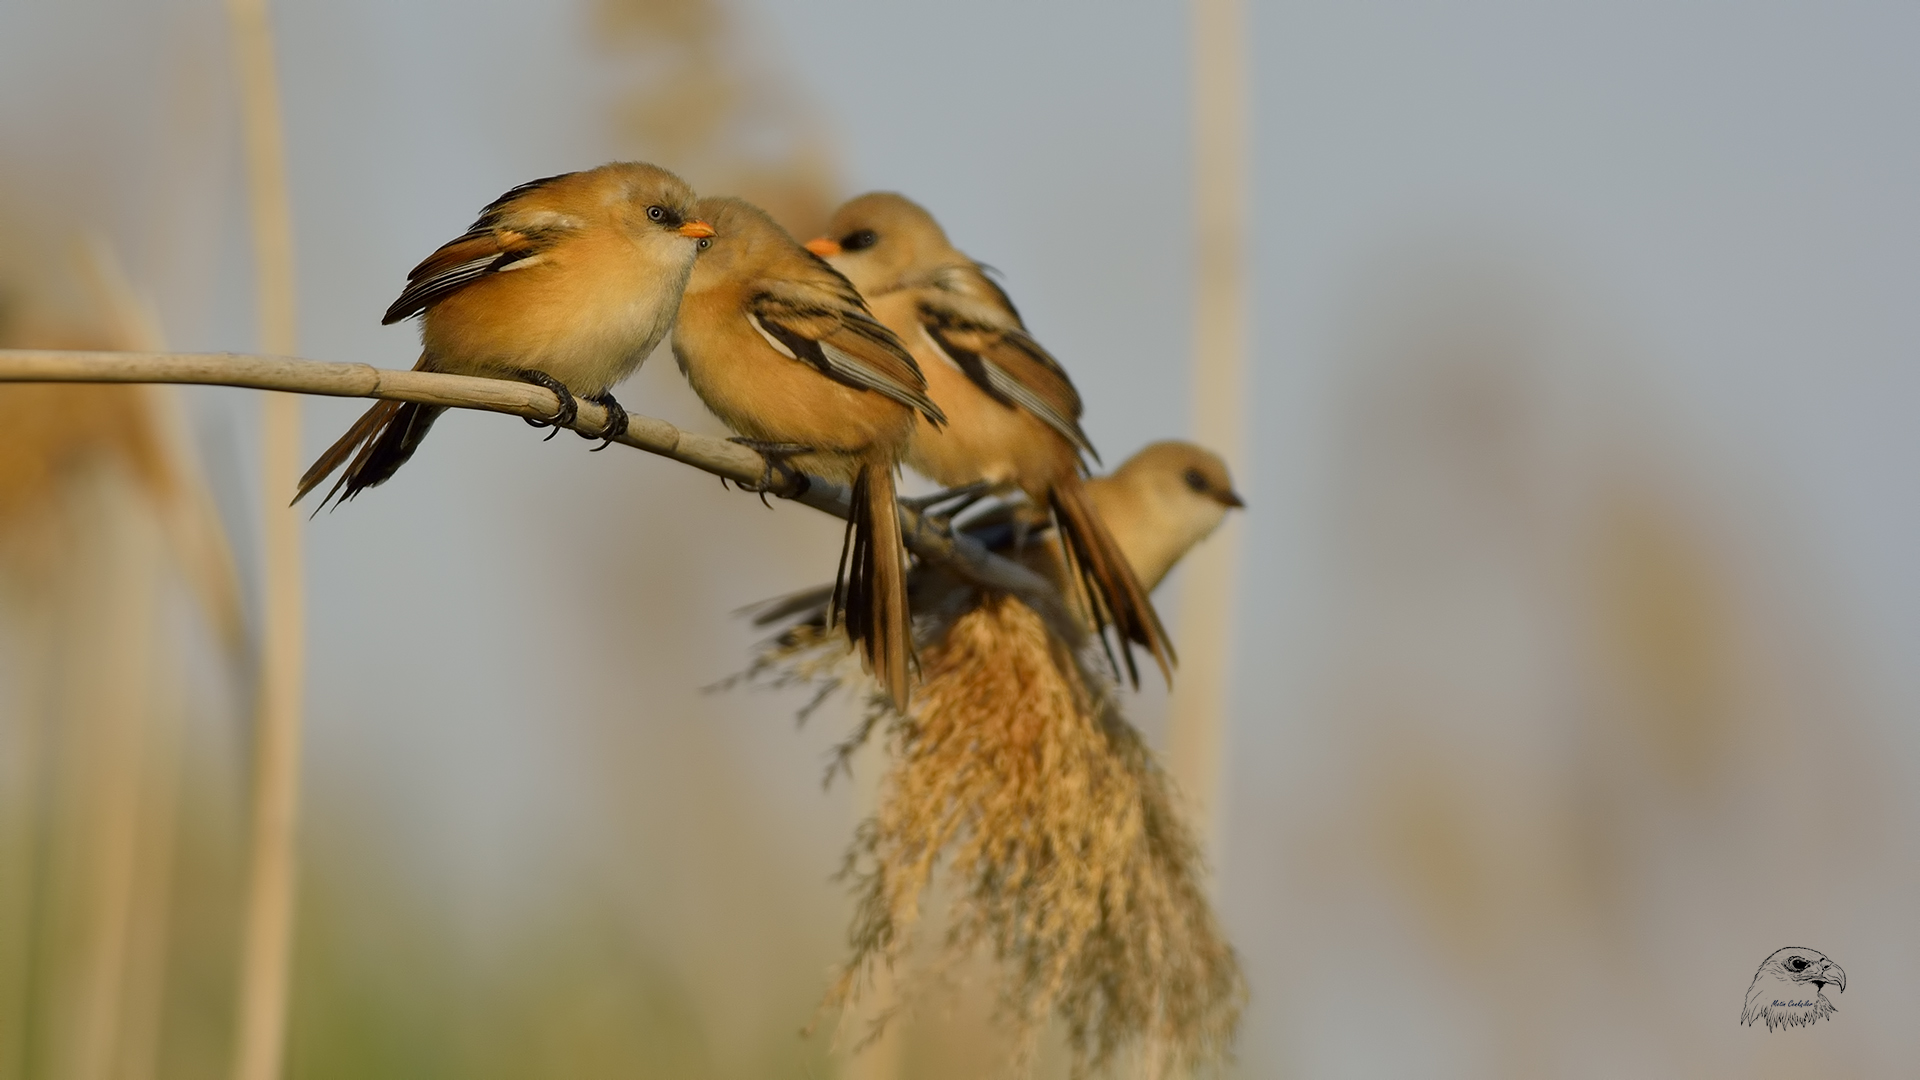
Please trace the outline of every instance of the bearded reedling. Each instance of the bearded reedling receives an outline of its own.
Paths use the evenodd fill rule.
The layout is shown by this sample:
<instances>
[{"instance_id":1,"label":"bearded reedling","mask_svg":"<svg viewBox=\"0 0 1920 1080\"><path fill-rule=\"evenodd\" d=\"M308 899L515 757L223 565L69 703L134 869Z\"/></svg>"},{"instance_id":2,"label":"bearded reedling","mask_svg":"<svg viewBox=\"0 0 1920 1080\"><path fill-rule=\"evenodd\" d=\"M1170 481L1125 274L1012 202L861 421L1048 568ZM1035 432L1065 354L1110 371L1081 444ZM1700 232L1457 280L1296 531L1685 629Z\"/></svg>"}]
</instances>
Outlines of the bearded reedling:
<instances>
[{"instance_id":1,"label":"bearded reedling","mask_svg":"<svg viewBox=\"0 0 1920 1080\"><path fill-rule=\"evenodd\" d=\"M610 389L633 373L669 332L700 243L715 235L711 226L693 215L694 191L674 174L645 163L612 163L594 169L544 178L515 187L485 207L470 228L415 267L402 294L386 312L383 325L422 314L422 354L414 370L523 380L551 389L561 402L554 429L573 423L576 394L606 406L609 416L602 446L626 429L626 413L611 396ZM325 498L346 500L388 479L410 458L444 407L381 400L309 467L300 481L295 503L345 463L345 471Z\"/></svg>"},{"instance_id":2,"label":"bearded reedling","mask_svg":"<svg viewBox=\"0 0 1920 1080\"><path fill-rule=\"evenodd\" d=\"M895 473L909 445L917 417L936 429L946 418L928 397L922 371L894 334L874 318L856 290L843 276L806 250L761 210L738 199L708 199L696 207L718 232L693 269L673 336L674 354L696 393L742 440L811 474L852 486L853 504L833 608L844 613L848 637L859 645L868 667L896 707L904 709L910 699L912 640L905 557L895 494Z\"/></svg>"},{"instance_id":3,"label":"bearded reedling","mask_svg":"<svg viewBox=\"0 0 1920 1080\"><path fill-rule=\"evenodd\" d=\"M898 194L881 192L858 196L835 211L827 235L808 242L808 247L848 276L880 317L908 346L926 374L928 394L954 421L945 428L923 423L915 428L906 463L948 488L1018 489L1057 522L1066 552L1098 627L1111 622L1121 635L1127 675L1136 686L1138 678L1126 640L1145 646L1169 681L1176 656L1155 609L1094 506L1083 478L1082 453L1099 460L1078 422L1083 408L1078 393L1059 362L1029 335L1009 297L976 262L955 248L929 212Z\"/></svg>"}]
</instances>

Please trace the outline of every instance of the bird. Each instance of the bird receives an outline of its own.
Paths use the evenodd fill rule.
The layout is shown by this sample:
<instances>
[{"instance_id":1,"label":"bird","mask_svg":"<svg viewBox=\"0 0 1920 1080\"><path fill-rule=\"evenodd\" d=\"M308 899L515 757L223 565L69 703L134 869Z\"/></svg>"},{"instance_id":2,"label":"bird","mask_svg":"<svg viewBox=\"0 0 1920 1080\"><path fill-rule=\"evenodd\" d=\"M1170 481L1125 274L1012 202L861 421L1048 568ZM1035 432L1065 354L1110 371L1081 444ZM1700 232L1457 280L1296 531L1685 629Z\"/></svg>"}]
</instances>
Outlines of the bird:
<instances>
[{"instance_id":1,"label":"bird","mask_svg":"<svg viewBox=\"0 0 1920 1080\"><path fill-rule=\"evenodd\" d=\"M608 419L601 448L627 429L627 415L609 390L635 371L669 332L700 246L714 238L713 227L694 215L695 191L675 174L644 162L618 162L519 184L486 206L466 232L439 248L410 272L406 286L384 315L383 326L421 315L422 352L414 370L523 380L548 388L560 398L553 433L575 420L575 395L606 406ZM387 480L410 458L444 407L386 400L375 404L305 472L300 481L295 503L345 463L344 471L320 506L338 497L342 502Z\"/></svg>"},{"instance_id":2,"label":"bird","mask_svg":"<svg viewBox=\"0 0 1920 1080\"><path fill-rule=\"evenodd\" d=\"M1228 468L1221 456L1190 442L1165 439L1142 448L1111 473L1086 480L1087 495L1142 588L1151 594L1189 550L1216 530L1229 510L1244 508L1245 502L1232 486ZM970 520L967 530L998 552L1014 549L1015 518L1027 516L1025 530L1040 536L1042 542L1019 554L1023 561L1049 575L1067 596L1072 596L1071 565L1060 548L1058 532L1044 532L1047 522L1032 520L1033 508L1021 505ZM1091 625L1095 613L1081 611Z\"/></svg>"},{"instance_id":3,"label":"bird","mask_svg":"<svg viewBox=\"0 0 1920 1080\"><path fill-rule=\"evenodd\" d=\"M921 368L893 332L877 321L848 279L806 249L762 210L735 197L701 200L696 209L718 231L692 271L671 340L679 367L706 406L748 444L805 472L851 486L852 505L831 612L843 616L848 638L859 645L869 669L897 708L906 709L911 693L912 631L895 477L918 418L937 429L947 418L929 397Z\"/></svg>"},{"instance_id":4,"label":"bird","mask_svg":"<svg viewBox=\"0 0 1920 1080\"><path fill-rule=\"evenodd\" d=\"M1128 679L1137 687L1138 674L1125 640L1144 645L1170 683L1176 655L1155 609L1095 509L1083 480L1084 456L1100 459L1079 423L1083 403L1060 362L1028 334L1014 303L981 265L956 249L929 211L896 192L872 192L852 199L834 212L825 235L809 241L808 248L848 276L884 323L904 340L926 374L929 395L953 420L944 429L921 423L914 431L906 463L948 489L1018 489L1057 522L1079 591L1085 591L1098 630L1110 623L1120 632Z\"/></svg>"},{"instance_id":5,"label":"bird","mask_svg":"<svg viewBox=\"0 0 1920 1080\"><path fill-rule=\"evenodd\" d=\"M1218 528L1229 510L1245 508L1245 500L1234 490L1225 461L1214 453L1189 442L1170 440L1147 445L1107 476L1092 479L1086 484L1091 500L1143 589L1154 591L1181 558Z\"/></svg>"},{"instance_id":6,"label":"bird","mask_svg":"<svg viewBox=\"0 0 1920 1080\"><path fill-rule=\"evenodd\" d=\"M1775 951L1762 962L1749 988L1740 1020L1743 1025L1750 1026L1757 1021L1764 1021L1769 1031L1780 1028L1809 1026L1834 1014L1837 1010L1823 992L1830 984L1845 992L1846 976L1842 969L1817 950L1789 946Z\"/></svg>"},{"instance_id":7,"label":"bird","mask_svg":"<svg viewBox=\"0 0 1920 1080\"><path fill-rule=\"evenodd\" d=\"M1110 474L1087 480L1087 493L1141 587L1152 591L1193 547L1212 534L1230 510L1246 506L1232 484L1227 466L1218 455L1189 441L1167 440L1145 446ZM921 563L909 574L909 592L914 612L935 616L937 623L973 602L974 585L939 567ZM794 635L793 642L815 639L824 622L832 587L818 587L752 607L755 625L767 626L797 617L816 632ZM1017 554L1026 565L1048 575L1063 592L1071 595L1070 571L1054 534L1037 530L1034 541ZM1025 506L979 516L962 530L998 554L1011 554L1016 546L1013 516L1034 511ZM1082 609L1079 613L1092 624L1093 614ZM1029 526L1044 531L1045 521Z\"/></svg>"}]
</instances>

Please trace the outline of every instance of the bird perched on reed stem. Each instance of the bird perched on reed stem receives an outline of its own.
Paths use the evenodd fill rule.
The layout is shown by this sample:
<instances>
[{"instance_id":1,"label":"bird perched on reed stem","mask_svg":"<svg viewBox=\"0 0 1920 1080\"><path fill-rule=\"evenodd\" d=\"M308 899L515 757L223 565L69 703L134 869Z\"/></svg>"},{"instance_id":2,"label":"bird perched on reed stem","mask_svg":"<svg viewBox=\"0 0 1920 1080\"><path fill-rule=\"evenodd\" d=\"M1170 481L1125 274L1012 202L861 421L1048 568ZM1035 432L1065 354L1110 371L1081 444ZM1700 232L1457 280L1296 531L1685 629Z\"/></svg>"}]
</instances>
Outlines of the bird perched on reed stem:
<instances>
[{"instance_id":1,"label":"bird perched on reed stem","mask_svg":"<svg viewBox=\"0 0 1920 1080\"><path fill-rule=\"evenodd\" d=\"M1170 780L1080 652L1015 596L976 588L928 562L914 570L915 609L923 612L922 680L913 714L869 707L860 727L840 748L837 765L878 730L888 755L876 808L857 833L846 862L858 905L849 934L852 950L824 1004L843 1008L857 1000L867 973L883 965L895 975L896 1009L938 985L943 971L979 952L997 960L998 1025L1011 1038L1010 1075L1022 1075L1049 1026L1065 1030L1071 1075L1090 1075L1126 1050L1149 1076L1190 1075L1229 1051L1245 1000L1246 988L1233 951L1206 898L1200 846L1181 814ZM1089 493L1137 577L1151 588L1240 502L1220 458L1190 443L1162 442L1143 449L1108 476L1088 481ZM794 628L764 656L805 682L816 664L817 623ZM912 963L927 941L921 918L938 901L947 905L937 954ZM966 529L985 542L1011 545L1010 520L968 522ZM1061 571L1050 535L1022 552L1031 564Z\"/></svg>"},{"instance_id":2,"label":"bird perched on reed stem","mask_svg":"<svg viewBox=\"0 0 1920 1080\"><path fill-rule=\"evenodd\" d=\"M1120 554L1143 588L1152 591L1193 547L1213 533L1229 510L1244 507L1221 457L1193 443L1171 440L1145 446L1110 474L1087 480L1086 491ZM823 586L768 602L754 610L754 623L764 626L798 618L799 625L771 647L763 662L776 665L789 648L819 640L831 591ZM909 575L909 594L914 612L930 616L935 632L958 611L977 603L976 585L935 564L921 564ZM1065 592L1071 594L1070 568L1054 534L1043 532L1046 522L1028 522L1035 538L1019 556L1024 563L1047 575ZM1014 516L1035 513L1032 507L1018 506L1001 513L987 513L967 523L965 532L1003 555L1014 547ZM1093 626L1094 614L1081 607L1074 609Z\"/></svg>"},{"instance_id":3,"label":"bird perched on reed stem","mask_svg":"<svg viewBox=\"0 0 1920 1080\"><path fill-rule=\"evenodd\" d=\"M876 965L894 971L898 1004L911 1001L953 964L980 950L1001 962L997 990L1018 1076L1052 1020L1065 1029L1075 1075L1087 1075L1130 1045L1150 1064L1145 1075L1183 1075L1228 1051L1246 991L1236 958L1205 897L1199 845L1178 812L1171 784L1082 651L1018 597L978 586L937 563L922 562L909 578L921 636L922 677L912 713L893 710L875 696L829 768L838 771L878 731L888 752L877 808L856 834L846 865L857 895L850 954L823 1004L834 1009L853 1004ZM1088 495L1137 578L1150 589L1242 502L1220 457L1188 442L1161 442L1145 447L1108 476L1087 481ZM761 649L741 681L817 688L802 717L844 684L845 645L826 631L827 588L774 601L756 612L757 624L798 620ZM918 975L908 965L935 874L946 876L947 911L940 958ZM962 527L977 540L1003 552L1013 547L1013 515L1035 511L1023 504L977 516ZM1038 534L1019 554L1030 567L1065 576L1053 534Z\"/></svg>"},{"instance_id":4,"label":"bird perched on reed stem","mask_svg":"<svg viewBox=\"0 0 1920 1080\"><path fill-rule=\"evenodd\" d=\"M848 280L801 246L763 211L739 199L707 199L696 208L718 231L692 271L672 340L677 362L704 403L743 440L812 474L851 485L853 505L833 604L876 679L897 707L905 709L910 695L912 648L905 557L895 496L895 474L919 416L936 429L946 418L928 397L921 369L893 333L875 319Z\"/></svg>"},{"instance_id":5,"label":"bird perched on reed stem","mask_svg":"<svg viewBox=\"0 0 1920 1080\"><path fill-rule=\"evenodd\" d=\"M561 402L554 429L574 422L576 395L603 404L610 415L602 446L626 429L626 415L609 390L634 372L670 330L700 243L713 236L712 226L693 215L694 191L671 172L643 163L612 163L594 169L548 177L517 186L486 206L470 228L415 267L402 294L385 313L384 325L422 314L422 353L415 370L524 380L553 390ZM346 469L327 497L347 499L390 478L410 457L444 407L381 400L310 466L301 479L296 502L343 464Z\"/></svg>"},{"instance_id":6,"label":"bird perched on reed stem","mask_svg":"<svg viewBox=\"0 0 1920 1080\"><path fill-rule=\"evenodd\" d=\"M1009 296L973 260L954 248L932 214L899 194L880 192L859 196L836 210L825 235L807 246L849 277L884 323L905 341L926 374L929 395L954 421L945 428L917 425L906 461L915 469L951 489L981 484L1019 489L1056 519L1068 559L1098 627L1111 622L1121 634L1128 678L1137 686L1138 676L1125 640L1145 646L1170 682L1175 654L1155 609L1095 509L1082 478L1082 452L1099 460L1079 423L1083 405L1063 367L1029 335Z\"/></svg>"}]
</instances>

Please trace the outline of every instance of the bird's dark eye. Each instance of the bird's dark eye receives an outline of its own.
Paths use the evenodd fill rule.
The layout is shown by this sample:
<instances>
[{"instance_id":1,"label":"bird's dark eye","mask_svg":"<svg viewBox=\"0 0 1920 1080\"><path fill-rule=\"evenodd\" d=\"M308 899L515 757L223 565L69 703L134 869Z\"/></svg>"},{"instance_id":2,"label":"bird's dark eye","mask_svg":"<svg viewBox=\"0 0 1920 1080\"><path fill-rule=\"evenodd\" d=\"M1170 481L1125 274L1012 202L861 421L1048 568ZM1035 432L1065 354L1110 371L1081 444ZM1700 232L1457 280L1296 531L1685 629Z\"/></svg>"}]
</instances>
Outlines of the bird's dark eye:
<instances>
[{"instance_id":1,"label":"bird's dark eye","mask_svg":"<svg viewBox=\"0 0 1920 1080\"><path fill-rule=\"evenodd\" d=\"M1183 474L1183 479L1186 485L1194 492L1205 493L1208 489L1208 481L1201 471L1196 468L1188 468Z\"/></svg>"},{"instance_id":2,"label":"bird's dark eye","mask_svg":"<svg viewBox=\"0 0 1920 1080\"><path fill-rule=\"evenodd\" d=\"M664 221L667 215L664 208L657 205L647 207L647 214L650 220L657 222Z\"/></svg>"},{"instance_id":3,"label":"bird's dark eye","mask_svg":"<svg viewBox=\"0 0 1920 1080\"><path fill-rule=\"evenodd\" d=\"M871 247L878 241L878 235L871 229L862 229L849 234L841 240L840 245L843 251L856 251Z\"/></svg>"},{"instance_id":4,"label":"bird's dark eye","mask_svg":"<svg viewBox=\"0 0 1920 1080\"><path fill-rule=\"evenodd\" d=\"M1790 959L1786 965L1795 972L1804 971L1809 965L1807 960L1797 956Z\"/></svg>"},{"instance_id":5,"label":"bird's dark eye","mask_svg":"<svg viewBox=\"0 0 1920 1080\"><path fill-rule=\"evenodd\" d=\"M698 240L697 247L700 250L705 250L711 247L712 242L712 238L708 237L703 237Z\"/></svg>"}]
</instances>

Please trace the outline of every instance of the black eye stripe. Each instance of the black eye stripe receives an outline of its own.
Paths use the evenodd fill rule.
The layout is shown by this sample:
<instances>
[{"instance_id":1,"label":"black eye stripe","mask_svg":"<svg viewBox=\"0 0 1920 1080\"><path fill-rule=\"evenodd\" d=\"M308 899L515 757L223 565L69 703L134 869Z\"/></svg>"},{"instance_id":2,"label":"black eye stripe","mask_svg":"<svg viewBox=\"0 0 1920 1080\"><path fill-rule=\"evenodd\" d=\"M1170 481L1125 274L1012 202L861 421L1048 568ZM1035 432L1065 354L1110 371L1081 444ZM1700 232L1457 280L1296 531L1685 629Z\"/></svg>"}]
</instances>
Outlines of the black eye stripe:
<instances>
[{"instance_id":1,"label":"black eye stripe","mask_svg":"<svg viewBox=\"0 0 1920 1080\"><path fill-rule=\"evenodd\" d=\"M877 234L872 229L861 229L848 234L839 242L843 251L857 251L873 246L878 240Z\"/></svg>"}]
</instances>

